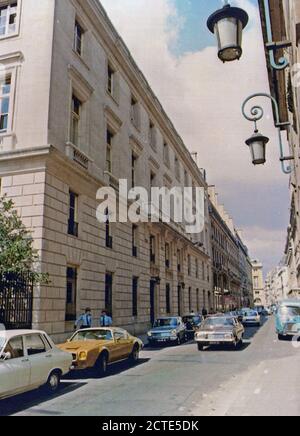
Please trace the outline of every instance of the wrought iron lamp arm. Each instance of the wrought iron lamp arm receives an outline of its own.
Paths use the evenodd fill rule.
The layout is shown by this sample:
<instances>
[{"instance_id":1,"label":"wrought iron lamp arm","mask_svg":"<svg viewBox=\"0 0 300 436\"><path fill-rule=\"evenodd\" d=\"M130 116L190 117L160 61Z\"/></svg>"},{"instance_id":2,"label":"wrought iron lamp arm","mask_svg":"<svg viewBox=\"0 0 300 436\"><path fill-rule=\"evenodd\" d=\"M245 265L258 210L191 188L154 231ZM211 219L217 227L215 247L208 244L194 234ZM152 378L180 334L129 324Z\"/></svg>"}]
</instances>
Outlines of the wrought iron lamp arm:
<instances>
[{"instance_id":1,"label":"wrought iron lamp arm","mask_svg":"<svg viewBox=\"0 0 300 436\"><path fill-rule=\"evenodd\" d=\"M255 98L263 97L267 98L271 100L275 111L275 126L278 131L279 140L280 158L283 174L292 174L292 169L290 166L286 168L285 161L294 159L291 155L290 157L284 155L284 148L281 133L281 128L284 127L290 126L290 122L282 123L280 122L279 109L276 99L272 96L266 93L258 93L252 95L247 98L243 104L242 109L243 116L248 120L255 123L255 130L257 130L257 122L261 120L264 116L264 109L260 106L256 105L252 107L250 111L250 115L247 114L246 109L248 102Z\"/></svg>"},{"instance_id":2,"label":"wrought iron lamp arm","mask_svg":"<svg viewBox=\"0 0 300 436\"><path fill-rule=\"evenodd\" d=\"M272 27L270 9L269 0L264 0L264 6L266 22L267 38L268 38L267 49L269 50L270 62L271 66L276 70L282 70L286 69L289 65L289 61L285 57L281 57L278 61L278 65L275 58L275 51L284 48L289 47L292 45L290 41L280 42L274 42L273 39Z\"/></svg>"}]
</instances>

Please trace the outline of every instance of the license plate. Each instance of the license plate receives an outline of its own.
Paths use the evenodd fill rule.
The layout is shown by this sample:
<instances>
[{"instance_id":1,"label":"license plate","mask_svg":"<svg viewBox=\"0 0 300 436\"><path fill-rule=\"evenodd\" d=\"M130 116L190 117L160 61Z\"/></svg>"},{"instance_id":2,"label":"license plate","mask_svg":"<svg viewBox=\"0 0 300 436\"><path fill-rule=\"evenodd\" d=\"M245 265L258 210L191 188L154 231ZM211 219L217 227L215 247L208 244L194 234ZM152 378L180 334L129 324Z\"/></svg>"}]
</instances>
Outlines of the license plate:
<instances>
[{"instance_id":1,"label":"license plate","mask_svg":"<svg viewBox=\"0 0 300 436\"><path fill-rule=\"evenodd\" d=\"M213 345L217 345L220 343L216 341L211 341L210 344Z\"/></svg>"}]
</instances>

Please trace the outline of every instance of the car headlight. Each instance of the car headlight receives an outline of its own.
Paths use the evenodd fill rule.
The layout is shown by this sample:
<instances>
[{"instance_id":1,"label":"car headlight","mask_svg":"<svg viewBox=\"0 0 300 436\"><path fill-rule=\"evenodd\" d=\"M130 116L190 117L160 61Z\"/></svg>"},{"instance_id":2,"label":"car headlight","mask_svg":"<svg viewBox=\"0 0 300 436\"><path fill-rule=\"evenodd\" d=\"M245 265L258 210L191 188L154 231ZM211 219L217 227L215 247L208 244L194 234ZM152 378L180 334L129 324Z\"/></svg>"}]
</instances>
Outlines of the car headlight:
<instances>
[{"instance_id":1,"label":"car headlight","mask_svg":"<svg viewBox=\"0 0 300 436\"><path fill-rule=\"evenodd\" d=\"M177 336L177 330L172 330L171 333L172 336Z\"/></svg>"},{"instance_id":2,"label":"car headlight","mask_svg":"<svg viewBox=\"0 0 300 436\"><path fill-rule=\"evenodd\" d=\"M79 360L82 361L86 361L87 359L87 353L85 352L80 352L79 355Z\"/></svg>"},{"instance_id":3,"label":"car headlight","mask_svg":"<svg viewBox=\"0 0 300 436\"><path fill-rule=\"evenodd\" d=\"M205 339L206 338L206 334L204 333L198 332L196 335L197 338L200 339Z\"/></svg>"},{"instance_id":4,"label":"car headlight","mask_svg":"<svg viewBox=\"0 0 300 436\"><path fill-rule=\"evenodd\" d=\"M149 336L147 337L152 337L152 333L150 332L149 331L147 335Z\"/></svg>"},{"instance_id":5,"label":"car headlight","mask_svg":"<svg viewBox=\"0 0 300 436\"><path fill-rule=\"evenodd\" d=\"M231 339L229 340L233 339L233 335L231 334L225 334L225 339Z\"/></svg>"}]
</instances>

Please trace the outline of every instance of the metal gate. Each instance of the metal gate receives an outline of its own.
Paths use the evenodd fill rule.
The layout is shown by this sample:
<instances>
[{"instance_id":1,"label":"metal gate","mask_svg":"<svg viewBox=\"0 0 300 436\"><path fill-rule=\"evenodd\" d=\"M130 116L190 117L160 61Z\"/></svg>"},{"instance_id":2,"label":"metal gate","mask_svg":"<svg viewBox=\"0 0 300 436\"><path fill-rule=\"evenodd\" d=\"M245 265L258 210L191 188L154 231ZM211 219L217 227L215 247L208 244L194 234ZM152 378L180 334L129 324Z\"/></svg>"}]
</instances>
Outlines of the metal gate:
<instances>
[{"instance_id":1,"label":"metal gate","mask_svg":"<svg viewBox=\"0 0 300 436\"><path fill-rule=\"evenodd\" d=\"M20 274L8 273L0 276L0 323L4 324L6 329L31 329L32 327L33 291L33 281L30 274Z\"/></svg>"}]
</instances>

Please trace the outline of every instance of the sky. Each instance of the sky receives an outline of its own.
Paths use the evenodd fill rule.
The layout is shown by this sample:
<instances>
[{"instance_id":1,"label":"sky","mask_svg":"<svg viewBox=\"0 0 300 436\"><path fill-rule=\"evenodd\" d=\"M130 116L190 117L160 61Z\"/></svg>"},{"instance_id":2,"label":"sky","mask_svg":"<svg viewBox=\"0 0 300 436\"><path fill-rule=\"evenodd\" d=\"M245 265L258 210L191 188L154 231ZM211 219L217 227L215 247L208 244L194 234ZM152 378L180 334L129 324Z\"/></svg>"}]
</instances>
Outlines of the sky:
<instances>
[{"instance_id":1,"label":"sky","mask_svg":"<svg viewBox=\"0 0 300 436\"><path fill-rule=\"evenodd\" d=\"M269 89L257 0L237 0L230 3L247 9L250 19L249 24L244 34L242 59L238 62L223 64L218 59L215 39L206 26L207 17L222 5L222 0L102 0L101 2L166 111L190 151L198 153L198 165L206 169L209 185L216 185L220 204L224 204L227 211L233 219L237 229L241 230L252 257L262 260L266 273L277 265L283 256L289 212L288 176L282 174L279 161L278 140L273 121L271 106L268 99L259 99L254 102L262 104L266 115L259 125L260 130L271 139L268 148L268 160L265 166L255 167L251 164L250 153L244 141L253 134L254 125L244 119L241 112L241 105L248 96L260 92L269 93Z\"/></svg>"}]
</instances>

